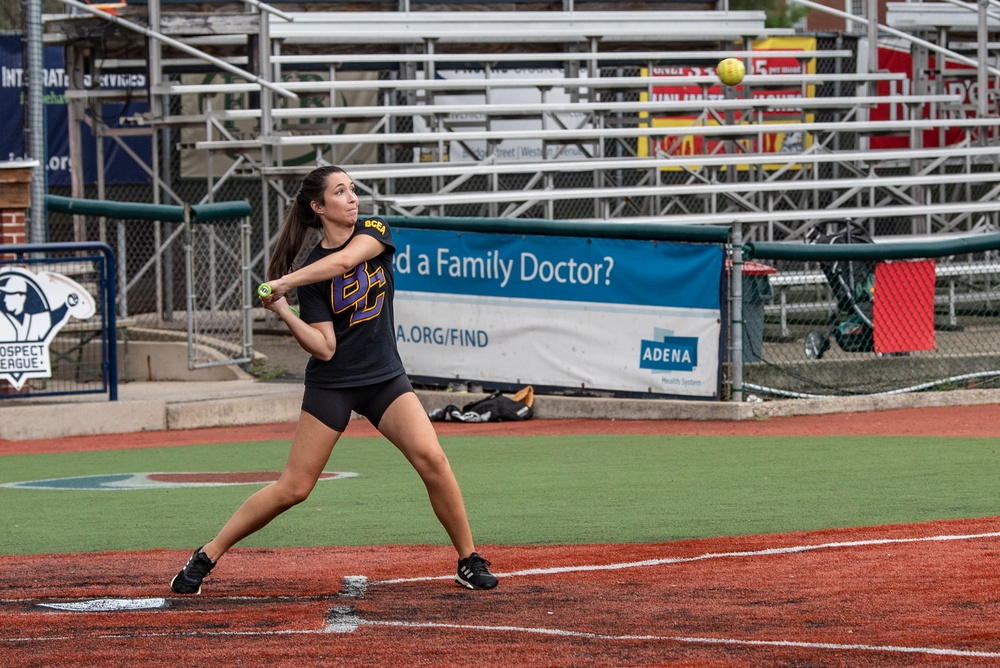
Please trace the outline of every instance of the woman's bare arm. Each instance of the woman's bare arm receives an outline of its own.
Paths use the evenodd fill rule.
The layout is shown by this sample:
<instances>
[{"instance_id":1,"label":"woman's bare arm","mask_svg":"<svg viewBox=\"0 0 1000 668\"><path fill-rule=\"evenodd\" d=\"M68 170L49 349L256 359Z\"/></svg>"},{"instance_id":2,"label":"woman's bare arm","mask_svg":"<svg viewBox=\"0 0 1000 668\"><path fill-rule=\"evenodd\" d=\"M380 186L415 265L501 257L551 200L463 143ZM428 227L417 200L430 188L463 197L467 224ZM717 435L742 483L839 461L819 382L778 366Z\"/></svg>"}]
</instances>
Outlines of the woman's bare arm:
<instances>
[{"instance_id":1,"label":"woman's bare arm","mask_svg":"<svg viewBox=\"0 0 1000 668\"><path fill-rule=\"evenodd\" d=\"M271 288L271 295L263 301L267 307L268 301L280 298L294 288L331 279L349 272L362 263L375 257L384 251L385 245L380 241L368 235L357 235L344 248L326 257L281 277L268 282Z\"/></svg>"},{"instance_id":2,"label":"woman's bare arm","mask_svg":"<svg viewBox=\"0 0 1000 668\"><path fill-rule=\"evenodd\" d=\"M318 359L325 361L331 359L336 351L336 337L332 322L328 321L313 323L305 323L291 309L284 297L272 300L265 300L265 307L278 315L286 325L292 335L304 350Z\"/></svg>"}]
</instances>

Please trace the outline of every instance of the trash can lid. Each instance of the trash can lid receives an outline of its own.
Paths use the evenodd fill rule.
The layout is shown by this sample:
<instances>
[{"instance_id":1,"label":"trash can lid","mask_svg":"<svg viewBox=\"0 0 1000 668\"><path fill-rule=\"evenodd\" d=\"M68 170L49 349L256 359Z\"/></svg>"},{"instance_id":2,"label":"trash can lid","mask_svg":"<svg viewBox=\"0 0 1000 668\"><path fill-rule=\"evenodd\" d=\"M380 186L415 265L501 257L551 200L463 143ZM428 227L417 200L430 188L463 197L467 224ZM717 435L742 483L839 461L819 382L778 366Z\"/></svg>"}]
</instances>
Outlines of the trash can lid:
<instances>
[{"instance_id":1,"label":"trash can lid","mask_svg":"<svg viewBox=\"0 0 1000 668\"><path fill-rule=\"evenodd\" d=\"M774 267L757 262L751 261L745 261L742 265L742 271L743 275L768 275L777 273L779 271ZM728 273L731 270L732 260L728 258L726 260L726 267Z\"/></svg>"}]
</instances>

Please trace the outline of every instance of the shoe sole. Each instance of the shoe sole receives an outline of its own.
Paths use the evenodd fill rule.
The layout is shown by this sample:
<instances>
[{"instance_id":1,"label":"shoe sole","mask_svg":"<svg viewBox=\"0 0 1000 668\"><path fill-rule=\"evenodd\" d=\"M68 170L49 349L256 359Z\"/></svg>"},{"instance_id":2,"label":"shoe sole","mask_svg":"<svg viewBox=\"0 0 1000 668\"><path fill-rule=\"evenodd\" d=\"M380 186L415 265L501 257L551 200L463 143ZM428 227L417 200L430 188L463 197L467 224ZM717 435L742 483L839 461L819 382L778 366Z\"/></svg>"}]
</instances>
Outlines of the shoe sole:
<instances>
[{"instance_id":1,"label":"shoe sole","mask_svg":"<svg viewBox=\"0 0 1000 668\"><path fill-rule=\"evenodd\" d=\"M480 587L473 584L459 577L455 577L455 582L471 590L490 590L496 587L496 584L490 587Z\"/></svg>"},{"instance_id":2,"label":"shoe sole","mask_svg":"<svg viewBox=\"0 0 1000 668\"><path fill-rule=\"evenodd\" d=\"M198 590L192 593L186 592L182 592L178 591L174 588L174 584L180 574L178 574L171 580L170 587L171 591L176 594L183 595L200 595L201 591L201 586L199 586Z\"/></svg>"}]
</instances>

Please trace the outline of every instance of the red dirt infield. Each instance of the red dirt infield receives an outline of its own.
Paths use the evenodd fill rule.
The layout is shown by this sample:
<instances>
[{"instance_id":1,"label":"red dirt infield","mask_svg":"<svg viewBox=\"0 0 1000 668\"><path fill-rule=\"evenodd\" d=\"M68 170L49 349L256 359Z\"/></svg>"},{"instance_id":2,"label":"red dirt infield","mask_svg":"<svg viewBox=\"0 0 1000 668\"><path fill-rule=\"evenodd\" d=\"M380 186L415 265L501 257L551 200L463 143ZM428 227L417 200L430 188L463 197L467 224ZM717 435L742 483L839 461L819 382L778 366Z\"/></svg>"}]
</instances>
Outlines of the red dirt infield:
<instances>
[{"instance_id":1,"label":"red dirt infield","mask_svg":"<svg viewBox=\"0 0 1000 668\"><path fill-rule=\"evenodd\" d=\"M0 604L0 666L97 665L391 665L620 666L647 665L714 666L987 666L1000 664L1000 648L994 623L1000 608L995 572L1000 518L645 545L489 546L484 549L499 565L500 587L489 592L469 592L451 582L450 549L438 547L255 549L234 549L199 597L171 596L166 582L186 556L175 551L0 557L3 592ZM73 611L49 608L83 601L157 606L147 610ZM341 596L342 577L364 575L369 581L363 596Z\"/></svg>"},{"instance_id":2,"label":"red dirt infield","mask_svg":"<svg viewBox=\"0 0 1000 668\"><path fill-rule=\"evenodd\" d=\"M449 548L425 546L234 549L210 578L201 597L172 596L166 584L189 554L172 551L0 557L0 666L101 665L406 666L1000 666L998 561L1000 517L976 519L639 545L481 546L501 581L496 591L470 592L452 583L454 555ZM797 435L812 434L943 434L988 438L1000 431L1000 405L776 419L746 423L554 421L476 425L437 424L439 434L638 433ZM290 438L293 425L250 427L0 443L0 454L139 447ZM367 578L364 591L343 588L347 575ZM357 422L347 435L373 435L369 425Z\"/></svg>"}]
</instances>

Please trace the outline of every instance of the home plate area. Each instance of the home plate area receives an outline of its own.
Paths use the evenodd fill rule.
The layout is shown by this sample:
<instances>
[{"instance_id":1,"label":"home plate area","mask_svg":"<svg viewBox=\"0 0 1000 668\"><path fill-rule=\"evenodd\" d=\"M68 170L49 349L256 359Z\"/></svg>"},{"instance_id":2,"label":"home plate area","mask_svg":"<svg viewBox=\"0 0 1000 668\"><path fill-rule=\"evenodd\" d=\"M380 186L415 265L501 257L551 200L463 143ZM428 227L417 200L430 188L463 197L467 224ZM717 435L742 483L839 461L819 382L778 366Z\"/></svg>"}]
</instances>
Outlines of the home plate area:
<instances>
[{"instance_id":1,"label":"home plate area","mask_svg":"<svg viewBox=\"0 0 1000 668\"><path fill-rule=\"evenodd\" d=\"M432 546L347 548L235 549L216 567L199 597L170 595L166 584L187 556L177 551L0 557L0 665L128 663L171 666L180 664L307 665L333 661L341 665L501 665L544 666L686 664L730 666L774 664L914 666L919 665L988 666L1000 662L1000 644L992 627L1000 607L994 584L1000 521L988 519L642 545L483 547L501 583L495 591L469 591L453 583L451 549Z\"/></svg>"}]
</instances>

